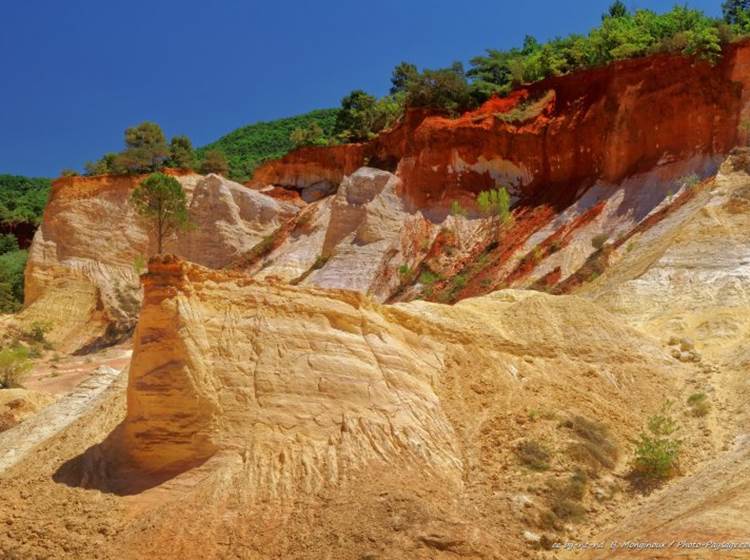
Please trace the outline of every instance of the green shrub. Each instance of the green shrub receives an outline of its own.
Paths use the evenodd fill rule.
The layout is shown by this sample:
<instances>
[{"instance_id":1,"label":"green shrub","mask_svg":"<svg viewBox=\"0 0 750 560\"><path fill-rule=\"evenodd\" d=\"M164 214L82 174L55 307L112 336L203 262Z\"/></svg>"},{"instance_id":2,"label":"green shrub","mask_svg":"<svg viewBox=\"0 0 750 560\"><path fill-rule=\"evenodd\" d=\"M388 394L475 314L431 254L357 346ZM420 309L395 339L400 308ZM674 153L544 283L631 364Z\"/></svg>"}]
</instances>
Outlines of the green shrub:
<instances>
[{"instance_id":1,"label":"green shrub","mask_svg":"<svg viewBox=\"0 0 750 560\"><path fill-rule=\"evenodd\" d=\"M451 216L466 216L467 212L462 206L459 201L455 200L451 202L450 211Z\"/></svg>"},{"instance_id":2,"label":"green shrub","mask_svg":"<svg viewBox=\"0 0 750 560\"><path fill-rule=\"evenodd\" d=\"M650 417L647 422L647 429L641 433L635 448L635 456L633 465L635 474L639 477L648 480L662 480L670 477L676 472L681 446L681 441L675 438L675 434L678 429L678 425L671 415L671 404L668 400L663 406L659 413Z\"/></svg>"},{"instance_id":3,"label":"green shrub","mask_svg":"<svg viewBox=\"0 0 750 560\"><path fill-rule=\"evenodd\" d=\"M7 253L14 252L19 250L19 246L16 237L12 234L0 234L0 255Z\"/></svg>"},{"instance_id":4,"label":"green shrub","mask_svg":"<svg viewBox=\"0 0 750 560\"><path fill-rule=\"evenodd\" d=\"M467 283L466 275L462 274L457 274L451 279L451 283L454 290L459 290L465 287Z\"/></svg>"},{"instance_id":5,"label":"green shrub","mask_svg":"<svg viewBox=\"0 0 750 560\"><path fill-rule=\"evenodd\" d=\"M551 454L543 445L533 440L525 440L515 448L515 452L521 463L531 469L537 471L543 471L548 469L550 465Z\"/></svg>"},{"instance_id":6,"label":"green shrub","mask_svg":"<svg viewBox=\"0 0 750 560\"><path fill-rule=\"evenodd\" d=\"M133 270L137 276L141 276L147 268L147 264L145 258L142 254L139 254L134 257L133 262Z\"/></svg>"},{"instance_id":7,"label":"green shrub","mask_svg":"<svg viewBox=\"0 0 750 560\"><path fill-rule=\"evenodd\" d=\"M400 265L398 269L399 275L403 277L407 277L411 274L411 270L408 264L403 263L405 264Z\"/></svg>"},{"instance_id":8,"label":"green shrub","mask_svg":"<svg viewBox=\"0 0 750 560\"><path fill-rule=\"evenodd\" d=\"M0 255L0 313L11 313L17 311L20 307L23 301L24 293L24 273L27 257L27 251L22 250L10 252Z\"/></svg>"},{"instance_id":9,"label":"green shrub","mask_svg":"<svg viewBox=\"0 0 750 560\"><path fill-rule=\"evenodd\" d=\"M495 215L499 217L501 224L506 222L509 216L510 202L510 196L506 187L501 186L496 189L480 192L476 200L479 210L486 215Z\"/></svg>"},{"instance_id":10,"label":"green shrub","mask_svg":"<svg viewBox=\"0 0 750 560\"><path fill-rule=\"evenodd\" d=\"M428 269L422 272L419 277L419 281L420 283L428 286L433 284L441 278L430 270Z\"/></svg>"},{"instance_id":11,"label":"green shrub","mask_svg":"<svg viewBox=\"0 0 750 560\"><path fill-rule=\"evenodd\" d=\"M23 377L31 368L32 364L29 358L28 350L21 346L13 348L7 348L0 351L0 387L7 388L18 387Z\"/></svg>"},{"instance_id":12,"label":"green shrub","mask_svg":"<svg viewBox=\"0 0 750 560\"><path fill-rule=\"evenodd\" d=\"M690 174L679 178L677 182L680 186L684 186L689 189L697 185L700 181L700 177L696 174Z\"/></svg>"}]
</instances>

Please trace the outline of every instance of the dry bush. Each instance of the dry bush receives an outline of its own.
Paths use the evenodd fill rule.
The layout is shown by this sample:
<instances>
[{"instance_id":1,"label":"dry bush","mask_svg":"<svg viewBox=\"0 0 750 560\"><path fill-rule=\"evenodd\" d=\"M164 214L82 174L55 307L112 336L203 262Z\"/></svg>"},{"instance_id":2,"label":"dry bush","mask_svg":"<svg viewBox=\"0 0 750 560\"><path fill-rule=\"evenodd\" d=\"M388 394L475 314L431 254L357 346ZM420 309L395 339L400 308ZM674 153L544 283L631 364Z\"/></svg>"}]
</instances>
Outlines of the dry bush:
<instances>
[{"instance_id":1,"label":"dry bush","mask_svg":"<svg viewBox=\"0 0 750 560\"><path fill-rule=\"evenodd\" d=\"M540 471L548 470L551 457L550 452L541 444L533 440L526 440L517 446L515 451L521 463L533 470Z\"/></svg>"},{"instance_id":2,"label":"dry bush","mask_svg":"<svg viewBox=\"0 0 750 560\"><path fill-rule=\"evenodd\" d=\"M573 416L561 424L576 434L578 441L569 446L568 453L575 461L586 465L591 473L595 474L603 467L609 469L613 469L620 454L616 444L612 439L608 429L604 424L579 416Z\"/></svg>"}]
</instances>

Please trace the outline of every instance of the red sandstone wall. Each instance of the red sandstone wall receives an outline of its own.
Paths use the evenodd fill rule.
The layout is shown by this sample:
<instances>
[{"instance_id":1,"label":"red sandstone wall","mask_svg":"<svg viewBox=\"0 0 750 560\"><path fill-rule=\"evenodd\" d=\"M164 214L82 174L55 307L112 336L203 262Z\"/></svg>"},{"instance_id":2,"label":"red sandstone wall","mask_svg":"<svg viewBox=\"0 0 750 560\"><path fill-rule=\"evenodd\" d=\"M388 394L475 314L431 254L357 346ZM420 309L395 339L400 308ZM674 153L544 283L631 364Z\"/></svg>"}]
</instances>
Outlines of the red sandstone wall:
<instances>
[{"instance_id":1,"label":"red sandstone wall","mask_svg":"<svg viewBox=\"0 0 750 560\"><path fill-rule=\"evenodd\" d=\"M368 161L398 161L398 173L402 178L405 195L418 206L447 204L462 193L480 191L501 182L514 186L519 194L565 206L575 199L580 188L600 179L614 182L662 163L699 155L710 156L726 154L738 141L738 127L750 95L750 43L746 42L729 46L721 62L714 67L701 60L674 55L663 55L618 62L605 67L540 81L504 100L492 100L477 110L456 120L410 112L399 126L368 144L302 149L259 167L251 183L302 186L321 180L336 182ZM546 101L536 114L524 121L507 122L495 116L515 109L524 99Z\"/></svg>"}]
</instances>

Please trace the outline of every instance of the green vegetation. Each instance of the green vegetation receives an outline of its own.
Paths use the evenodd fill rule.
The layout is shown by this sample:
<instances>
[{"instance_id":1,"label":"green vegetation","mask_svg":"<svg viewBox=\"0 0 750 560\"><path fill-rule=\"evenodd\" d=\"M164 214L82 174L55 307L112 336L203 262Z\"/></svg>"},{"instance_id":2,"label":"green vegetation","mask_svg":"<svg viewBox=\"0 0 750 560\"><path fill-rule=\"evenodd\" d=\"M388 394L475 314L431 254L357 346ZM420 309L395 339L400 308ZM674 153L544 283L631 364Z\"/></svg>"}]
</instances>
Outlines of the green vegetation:
<instances>
[{"instance_id":1,"label":"green vegetation","mask_svg":"<svg viewBox=\"0 0 750 560\"><path fill-rule=\"evenodd\" d=\"M173 137L168 145L161 127L157 124L147 121L125 130L125 148L119 153L109 152L94 162L88 162L84 165L87 175L120 174L138 174L158 171L166 167L174 167L184 169L192 169L195 164L195 156L190 139L183 135Z\"/></svg>"},{"instance_id":2,"label":"green vegetation","mask_svg":"<svg viewBox=\"0 0 750 560\"><path fill-rule=\"evenodd\" d=\"M218 150L226 156L229 164L229 177L235 180L243 181L248 179L256 167L265 161L282 157L296 146L291 134L297 129L309 129L314 122L323 131L322 138L329 140L334 137L334 129L339 111L335 109L323 109L293 117L252 124L233 131L214 142L197 150L198 158L203 159L208 150Z\"/></svg>"},{"instance_id":3,"label":"green vegetation","mask_svg":"<svg viewBox=\"0 0 750 560\"><path fill-rule=\"evenodd\" d=\"M133 263L133 270L137 276L141 276L147 268L147 264L145 258L142 254L139 254L134 257Z\"/></svg>"},{"instance_id":4,"label":"green vegetation","mask_svg":"<svg viewBox=\"0 0 750 560\"><path fill-rule=\"evenodd\" d=\"M690 174L679 178L677 182L679 186L684 186L689 189L695 186L700 182L700 177L696 174Z\"/></svg>"},{"instance_id":5,"label":"green vegetation","mask_svg":"<svg viewBox=\"0 0 750 560\"><path fill-rule=\"evenodd\" d=\"M355 90L341 100L341 108L338 112L334 129L335 138L344 142L362 142L372 138L382 131L392 126L401 115L403 111L403 94L397 93L377 99L361 90Z\"/></svg>"},{"instance_id":6,"label":"green vegetation","mask_svg":"<svg viewBox=\"0 0 750 560\"><path fill-rule=\"evenodd\" d=\"M515 451L518 458L521 463L531 469L537 471L543 471L549 468L549 462L551 458L550 452L541 444L533 440L525 440L516 447Z\"/></svg>"},{"instance_id":7,"label":"green vegetation","mask_svg":"<svg viewBox=\"0 0 750 560\"><path fill-rule=\"evenodd\" d=\"M44 178L37 178L9 175L0 175L0 226L12 227L17 224L26 223L37 225L40 223L42 214L47 201L51 184L51 180Z\"/></svg>"},{"instance_id":8,"label":"green vegetation","mask_svg":"<svg viewBox=\"0 0 750 560\"><path fill-rule=\"evenodd\" d=\"M725 21L713 19L696 10L679 5L662 15L646 9L629 12L621 2L615 2L603 16L601 25L591 30L588 35L570 35L564 38L556 38L544 44L527 35L522 47L504 51L489 49L486 55L473 58L467 75L472 79L472 96L480 101L494 94L506 94L519 85L534 82L550 76L559 76L579 69L602 66L616 60L639 57L662 52L673 52L701 57L713 63L721 56L721 46L736 37L750 32L750 19L746 8L739 9L738 16L727 17Z\"/></svg>"},{"instance_id":9,"label":"green vegetation","mask_svg":"<svg viewBox=\"0 0 750 560\"><path fill-rule=\"evenodd\" d=\"M667 479L675 473L680 454L681 442L674 436L679 427L671 414L671 404L668 400L662 407L659 413L650 417L647 422L647 429L642 432L636 445L633 469L635 477L645 481L657 481Z\"/></svg>"},{"instance_id":10,"label":"green vegetation","mask_svg":"<svg viewBox=\"0 0 750 560\"><path fill-rule=\"evenodd\" d=\"M21 224L31 224L36 225L40 222L42 213L49 193L50 181L46 179L6 175L0 175L0 226L11 231ZM10 233L0 234L0 313L9 313L19 310L23 300L23 274L28 252L20 249L16 236Z\"/></svg>"},{"instance_id":11,"label":"green vegetation","mask_svg":"<svg viewBox=\"0 0 750 560\"><path fill-rule=\"evenodd\" d=\"M23 301L23 288L24 278L23 276L27 258L27 251L23 250L13 250L0 255L0 313L11 313L16 311L20 308Z\"/></svg>"},{"instance_id":12,"label":"green vegetation","mask_svg":"<svg viewBox=\"0 0 750 560\"><path fill-rule=\"evenodd\" d=\"M322 128L316 121L311 121L307 126L294 129L290 135L290 140L295 148L306 146L327 145L328 141Z\"/></svg>"},{"instance_id":13,"label":"green vegetation","mask_svg":"<svg viewBox=\"0 0 750 560\"><path fill-rule=\"evenodd\" d=\"M455 200L451 202L449 211L450 215L457 217L461 216L465 217L467 215L467 211L463 208L459 201Z\"/></svg>"},{"instance_id":14,"label":"green vegetation","mask_svg":"<svg viewBox=\"0 0 750 560\"><path fill-rule=\"evenodd\" d=\"M206 150L200 169L201 173L205 174L214 173L224 176L228 174L229 170L229 164L224 153L217 149Z\"/></svg>"},{"instance_id":15,"label":"green vegetation","mask_svg":"<svg viewBox=\"0 0 750 560\"><path fill-rule=\"evenodd\" d=\"M440 276L428 269L423 271L422 271L419 277L419 282L425 285L430 286L439 280L440 280Z\"/></svg>"},{"instance_id":16,"label":"green vegetation","mask_svg":"<svg viewBox=\"0 0 750 560\"><path fill-rule=\"evenodd\" d=\"M22 378L32 366L29 356L29 352L24 346L16 346L11 348L7 348L0 350L0 388L11 388L20 386L20 382Z\"/></svg>"},{"instance_id":17,"label":"green vegetation","mask_svg":"<svg viewBox=\"0 0 750 560\"><path fill-rule=\"evenodd\" d=\"M499 217L501 226L507 221L510 215L510 196L506 187L502 186L497 189L479 192L476 202L481 212L486 215L495 215Z\"/></svg>"},{"instance_id":18,"label":"green vegetation","mask_svg":"<svg viewBox=\"0 0 750 560\"><path fill-rule=\"evenodd\" d=\"M692 415L696 417L701 417L706 416L709 412L711 407L707 396L704 392L692 393L687 400Z\"/></svg>"},{"instance_id":19,"label":"green vegetation","mask_svg":"<svg viewBox=\"0 0 750 560\"><path fill-rule=\"evenodd\" d=\"M156 233L158 253L162 253L163 241L170 235L177 231L186 229L189 224L187 205L187 199L181 185L175 178L159 173L154 173L140 183L133 192L131 196L131 201L140 215L151 222Z\"/></svg>"},{"instance_id":20,"label":"green vegetation","mask_svg":"<svg viewBox=\"0 0 750 560\"><path fill-rule=\"evenodd\" d=\"M184 135L180 135L172 138L170 142L169 151L169 158L167 164L170 167L181 169L193 169L195 166L195 153L190 138Z\"/></svg>"}]
</instances>

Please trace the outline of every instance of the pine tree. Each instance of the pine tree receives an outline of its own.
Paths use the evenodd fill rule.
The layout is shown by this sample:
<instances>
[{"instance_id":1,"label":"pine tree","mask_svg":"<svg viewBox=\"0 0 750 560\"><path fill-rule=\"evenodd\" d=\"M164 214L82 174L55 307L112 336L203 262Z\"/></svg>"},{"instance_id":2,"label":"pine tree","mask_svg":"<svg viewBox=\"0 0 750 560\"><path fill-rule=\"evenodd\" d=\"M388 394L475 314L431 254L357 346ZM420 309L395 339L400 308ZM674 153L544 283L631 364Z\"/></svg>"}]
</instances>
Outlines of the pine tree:
<instances>
[{"instance_id":1,"label":"pine tree","mask_svg":"<svg viewBox=\"0 0 750 560\"><path fill-rule=\"evenodd\" d=\"M162 253L164 240L177 231L186 229L189 224L189 219L187 205L187 199L181 184L173 177L160 173L154 173L140 183L131 196L131 200L140 216L152 222L157 241L158 253Z\"/></svg>"}]
</instances>

